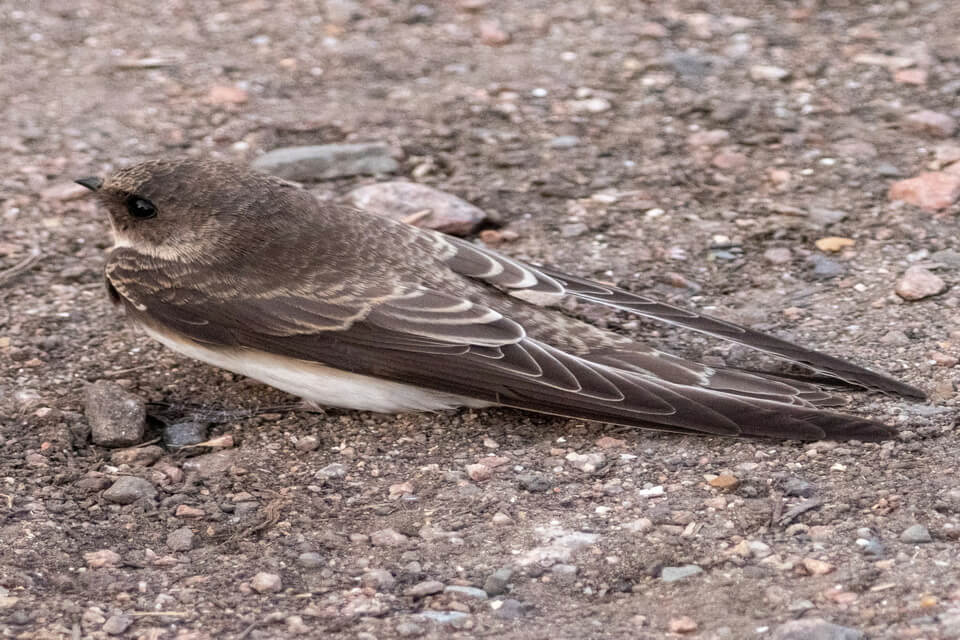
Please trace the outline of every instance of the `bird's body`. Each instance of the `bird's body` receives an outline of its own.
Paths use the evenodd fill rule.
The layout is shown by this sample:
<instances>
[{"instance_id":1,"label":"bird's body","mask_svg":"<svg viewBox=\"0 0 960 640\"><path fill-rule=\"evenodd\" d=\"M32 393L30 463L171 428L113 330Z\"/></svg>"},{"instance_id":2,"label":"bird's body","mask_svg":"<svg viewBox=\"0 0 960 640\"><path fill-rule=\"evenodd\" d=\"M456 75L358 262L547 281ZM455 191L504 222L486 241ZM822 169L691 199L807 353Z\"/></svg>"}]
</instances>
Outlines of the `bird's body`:
<instances>
[{"instance_id":1,"label":"bird's body","mask_svg":"<svg viewBox=\"0 0 960 640\"><path fill-rule=\"evenodd\" d=\"M520 262L461 240L362 212L321 203L296 185L223 163L184 160L146 163L121 171L95 187L111 215L116 242L104 271L114 300L152 336L177 352L262 381L321 405L392 412L500 405L559 415L682 432L815 439L825 437L876 439L889 436L892 430L876 422L822 410L838 401L811 383L693 363L571 317L550 305L568 296L659 319L741 343L802 363L835 379L863 387L918 398L923 392L852 364L749 330L608 286Z\"/></svg>"}]
</instances>

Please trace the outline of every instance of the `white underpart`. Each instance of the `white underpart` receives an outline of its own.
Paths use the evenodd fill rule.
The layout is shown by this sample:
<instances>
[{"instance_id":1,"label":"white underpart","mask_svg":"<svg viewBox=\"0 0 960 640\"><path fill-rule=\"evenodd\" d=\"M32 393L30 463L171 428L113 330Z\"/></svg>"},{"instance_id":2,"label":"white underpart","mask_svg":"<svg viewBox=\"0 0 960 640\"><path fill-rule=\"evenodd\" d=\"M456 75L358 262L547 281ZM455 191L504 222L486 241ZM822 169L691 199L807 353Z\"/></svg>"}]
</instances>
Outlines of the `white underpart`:
<instances>
[{"instance_id":1,"label":"white underpart","mask_svg":"<svg viewBox=\"0 0 960 640\"><path fill-rule=\"evenodd\" d=\"M492 406L492 403L343 371L312 362L248 349L212 349L174 334L142 326L146 333L175 352L251 378L300 397L321 406L363 410L387 413L400 413L412 411L439 411L464 406L479 408Z\"/></svg>"}]
</instances>

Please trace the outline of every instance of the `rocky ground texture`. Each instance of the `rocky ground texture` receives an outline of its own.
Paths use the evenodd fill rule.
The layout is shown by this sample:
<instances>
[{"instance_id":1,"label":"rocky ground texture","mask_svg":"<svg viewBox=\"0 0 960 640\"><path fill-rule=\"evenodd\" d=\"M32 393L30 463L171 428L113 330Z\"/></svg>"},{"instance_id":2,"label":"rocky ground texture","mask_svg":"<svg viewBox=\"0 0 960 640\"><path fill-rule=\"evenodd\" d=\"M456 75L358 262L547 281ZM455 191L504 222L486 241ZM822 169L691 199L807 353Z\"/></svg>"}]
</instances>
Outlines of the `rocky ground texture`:
<instances>
[{"instance_id":1,"label":"rocky ground texture","mask_svg":"<svg viewBox=\"0 0 960 640\"><path fill-rule=\"evenodd\" d=\"M960 492L956 411L960 348L960 137L960 4L931 0L866 3L848 0L757 1L369 0L122 3L12 0L0 19L0 218L0 638L469 638L960 638ZM298 411L295 398L169 353L131 330L105 300L100 271L109 241L106 221L72 179L164 155L214 156L254 164L301 181L318 196L372 207L400 194L408 204L397 217L463 234L519 258L546 263L719 314L889 372L930 392L930 405L854 393L849 409L900 426L899 440L878 444L745 441L660 435L497 410L399 417L336 411ZM778 367L735 348L581 305L570 310L601 325L719 363Z\"/></svg>"}]
</instances>

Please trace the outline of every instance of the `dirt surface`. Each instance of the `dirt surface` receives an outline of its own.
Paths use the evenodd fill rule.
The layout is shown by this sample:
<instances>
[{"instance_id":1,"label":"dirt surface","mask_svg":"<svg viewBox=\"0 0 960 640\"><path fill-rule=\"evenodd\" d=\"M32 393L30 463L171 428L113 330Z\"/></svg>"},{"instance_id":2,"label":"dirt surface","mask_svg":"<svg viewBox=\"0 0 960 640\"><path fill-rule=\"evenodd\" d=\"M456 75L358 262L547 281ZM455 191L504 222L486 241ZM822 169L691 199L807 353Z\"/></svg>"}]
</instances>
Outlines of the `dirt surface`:
<instances>
[{"instance_id":1,"label":"dirt surface","mask_svg":"<svg viewBox=\"0 0 960 640\"><path fill-rule=\"evenodd\" d=\"M501 637L538 638L782 637L793 618L821 618L877 638L960 638L960 493L956 415L960 334L957 203L930 212L888 198L890 184L948 164L957 134L907 120L918 109L960 118L960 4L933 0L784 2L387 1L95 2L4 2L0 24L0 165L0 270L0 356L0 638L69 638ZM500 251L705 309L891 373L931 392L931 406L854 393L849 409L901 427L897 442L801 444L660 435L500 411L397 417L335 410L322 414L291 410L296 398L172 354L130 329L105 299L100 272L109 240L106 220L69 180L162 155L209 155L245 162L279 145L385 141L401 162L397 175L457 194L500 219ZM233 447L120 451L91 444L84 388L107 379L143 400L151 417L145 442L161 437L162 420L210 422L210 437L232 436ZM719 362L748 363L744 351L599 310L577 307L591 321ZM910 265L926 266L945 282L946 292L907 303L893 292ZM308 184L319 197L332 198L378 178L354 177ZM129 475L141 479L125 505L105 491ZM827 236L853 240L833 254L814 246ZM694 575L670 581L685 564Z\"/></svg>"}]
</instances>

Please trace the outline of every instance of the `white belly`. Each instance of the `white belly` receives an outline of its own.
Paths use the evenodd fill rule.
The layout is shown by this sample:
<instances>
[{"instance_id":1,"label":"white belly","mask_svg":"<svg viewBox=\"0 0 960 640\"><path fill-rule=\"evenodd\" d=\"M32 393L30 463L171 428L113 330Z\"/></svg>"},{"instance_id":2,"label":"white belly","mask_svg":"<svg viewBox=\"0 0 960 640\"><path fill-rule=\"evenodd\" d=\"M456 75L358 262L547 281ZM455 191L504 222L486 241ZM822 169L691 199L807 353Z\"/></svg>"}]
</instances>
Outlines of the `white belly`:
<instances>
[{"instance_id":1,"label":"white belly","mask_svg":"<svg viewBox=\"0 0 960 640\"><path fill-rule=\"evenodd\" d=\"M172 350L181 354L254 379L302 398L317 405L389 413L399 413L411 411L434 411L466 406L478 408L492 406L492 403L343 371L307 361L246 349L211 349L169 332L163 332L141 325L146 333Z\"/></svg>"}]
</instances>

